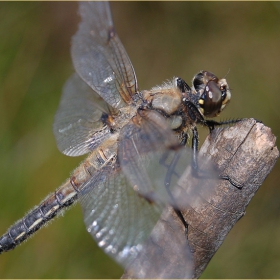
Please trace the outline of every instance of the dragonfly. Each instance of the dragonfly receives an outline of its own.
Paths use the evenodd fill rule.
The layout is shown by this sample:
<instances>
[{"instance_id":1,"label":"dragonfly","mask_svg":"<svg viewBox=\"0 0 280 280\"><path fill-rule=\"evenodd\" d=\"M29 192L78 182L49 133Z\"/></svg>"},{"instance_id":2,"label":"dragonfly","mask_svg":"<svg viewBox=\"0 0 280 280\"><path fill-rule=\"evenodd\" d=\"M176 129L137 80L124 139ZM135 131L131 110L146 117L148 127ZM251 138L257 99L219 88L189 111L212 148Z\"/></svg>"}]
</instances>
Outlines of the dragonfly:
<instances>
[{"instance_id":1,"label":"dragonfly","mask_svg":"<svg viewBox=\"0 0 280 280\"><path fill-rule=\"evenodd\" d=\"M194 197L195 193L204 193L203 184L194 191L183 191L179 181L190 163L193 170L199 171L198 138L197 124L201 124L212 130L214 126L224 124L208 119L219 115L231 99L231 93L226 79L220 79L210 71L201 71L194 76L191 87L182 79L178 77L147 90L139 90L136 75L132 64L115 30L109 4L105 2L79 2L79 10L81 21L77 32L72 39L71 53L75 71L65 84L59 107L54 120L53 130L59 150L65 155L74 156L89 155L73 172L69 179L12 226L7 231L0 239L0 254L13 249L78 200L82 207L86 229L101 248L118 263L126 267L142 252L150 241L149 237L166 205L172 205L187 231L187 224L180 212ZM169 268L160 277L178 278L177 272ZM182 256L182 260L189 258L188 248L181 248L179 252ZM192 149L186 147L191 138ZM149 273L140 275L149 278ZM187 271L183 278L191 275Z\"/></svg>"}]
</instances>

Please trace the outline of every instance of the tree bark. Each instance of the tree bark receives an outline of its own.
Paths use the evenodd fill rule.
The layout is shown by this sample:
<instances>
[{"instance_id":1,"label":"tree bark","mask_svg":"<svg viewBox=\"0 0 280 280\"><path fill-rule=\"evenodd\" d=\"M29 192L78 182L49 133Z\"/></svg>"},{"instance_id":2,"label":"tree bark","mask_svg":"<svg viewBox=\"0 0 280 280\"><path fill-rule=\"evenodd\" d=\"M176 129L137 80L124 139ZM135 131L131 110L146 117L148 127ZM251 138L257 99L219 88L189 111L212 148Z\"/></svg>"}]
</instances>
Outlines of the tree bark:
<instances>
[{"instance_id":1,"label":"tree bark","mask_svg":"<svg viewBox=\"0 0 280 280\"><path fill-rule=\"evenodd\" d=\"M207 138L201 148L199 153L208 156L217 169L220 177L227 177L231 180L217 179L213 188L210 181L209 187L205 186L209 191L203 194L201 199L191 202L187 208L181 211L188 224L188 241L187 243L184 227L172 207L165 210L153 231L144 254L140 255L131 266L127 269L122 278L163 278L170 275L174 278L199 278L211 259L223 242L226 236L238 220L243 217L247 206L274 166L279 156L279 151L275 145L276 137L272 134L271 129L253 119L245 119L232 126L215 129ZM180 180L182 188L190 184L200 184L199 179L191 177L191 172L186 172ZM191 251L187 250L190 245ZM242 187L239 190L236 186ZM137 274L132 272L137 270Z\"/></svg>"}]
</instances>

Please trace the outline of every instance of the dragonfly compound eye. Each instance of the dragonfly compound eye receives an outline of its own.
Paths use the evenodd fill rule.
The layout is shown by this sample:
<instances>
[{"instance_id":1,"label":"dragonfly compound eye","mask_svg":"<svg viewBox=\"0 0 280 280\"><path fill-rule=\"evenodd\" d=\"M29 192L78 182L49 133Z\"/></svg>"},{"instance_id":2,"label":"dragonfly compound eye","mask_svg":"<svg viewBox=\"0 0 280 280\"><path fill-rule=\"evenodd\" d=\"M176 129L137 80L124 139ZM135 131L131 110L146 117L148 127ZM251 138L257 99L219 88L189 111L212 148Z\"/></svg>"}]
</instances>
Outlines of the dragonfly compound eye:
<instances>
[{"instance_id":1,"label":"dragonfly compound eye","mask_svg":"<svg viewBox=\"0 0 280 280\"><path fill-rule=\"evenodd\" d=\"M225 107L230 101L231 95L226 79L219 79L213 74L207 71L202 71L196 75L193 80L193 85L196 91L200 95L199 102L200 110L202 114L206 117L215 117L219 115L219 114Z\"/></svg>"},{"instance_id":2,"label":"dragonfly compound eye","mask_svg":"<svg viewBox=\"0 0 280 280\"><path fill-rule=\"evenodd\" d=\"M222 92L215 81L209 81L205 87L204 91L200 98L199 102L200 106L203 110L204 116L209 117L214 117L218 115L221 111L223 95Z\"/></svg>"}]
</instances>

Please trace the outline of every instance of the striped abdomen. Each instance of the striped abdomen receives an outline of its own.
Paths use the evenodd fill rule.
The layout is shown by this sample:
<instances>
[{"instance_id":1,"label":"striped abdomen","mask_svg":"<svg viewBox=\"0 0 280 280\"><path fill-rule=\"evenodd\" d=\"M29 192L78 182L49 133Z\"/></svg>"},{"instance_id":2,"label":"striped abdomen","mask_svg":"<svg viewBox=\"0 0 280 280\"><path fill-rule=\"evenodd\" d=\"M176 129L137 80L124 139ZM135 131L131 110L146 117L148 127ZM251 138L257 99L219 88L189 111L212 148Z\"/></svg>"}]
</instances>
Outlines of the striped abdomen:
<instances>
[{"instance_id":1,"label":"striped abdomen","mask_svg":"<svg viewBox=\"0 0 280 280\"><path fill-rule=\"evenodd\" d=\"M110 162L114 161L116 153L116 144L113 143L105 148L104 145L94 152L75 170L70 178L53 193L46 197L40 204L30 211L27 215L10 227L4 235L0 239L0 254L3 252L8 251L14 248L43 226L50 220L59 214L65 209L72 205L78 199L78 193L83 189L83 185L93 176L95 172L100 172L102 168Z\"/></svg>"}]
</instances>

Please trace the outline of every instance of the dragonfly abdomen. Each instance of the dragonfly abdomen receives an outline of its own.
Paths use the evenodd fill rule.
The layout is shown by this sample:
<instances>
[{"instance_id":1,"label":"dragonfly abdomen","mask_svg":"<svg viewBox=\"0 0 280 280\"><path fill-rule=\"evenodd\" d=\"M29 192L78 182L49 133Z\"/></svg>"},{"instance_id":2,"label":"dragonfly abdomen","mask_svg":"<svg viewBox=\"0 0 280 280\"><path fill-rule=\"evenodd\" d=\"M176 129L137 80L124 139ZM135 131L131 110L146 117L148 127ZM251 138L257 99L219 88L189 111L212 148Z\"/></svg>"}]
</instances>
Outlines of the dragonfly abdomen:
<instances>
[{"instance_id":1,"label":"dragonfly abdomen","mask_svg":"<svg viewBox=\"0 0 280 280\"><path fill-rule=\"evenodd\" d=\"M73 204L77 199L77 191L72 185L69 180L62 185L53 193L52 193L43 200L40 205L31 210L27 215L10 227L4 235L0 239L0 253L8 251L14 248L25 240L43 226L51 219L59 214L67 207Z\"/></svg>"},{"instance_id":2,"label":"dragonfly abdomen","mask_svg":"<svg viewBox=\"0 0 280 280\"><path fill-rule=\"evenodd\" d=\"M83 186L93 175L97 171L116 158L116 144L109 139L107 144L111 143L113 150L101 147L92 153L79 167L75 169L71 177L54 192L48 196L37 206L29 212L26 216L19 220L7 230L7 231L0 239L0 254L13 249L29 237L43 226L47 224L47 222L62 212L71 205L78 199L78 193L82 190Z\"/></svg>"}]
</instances>

